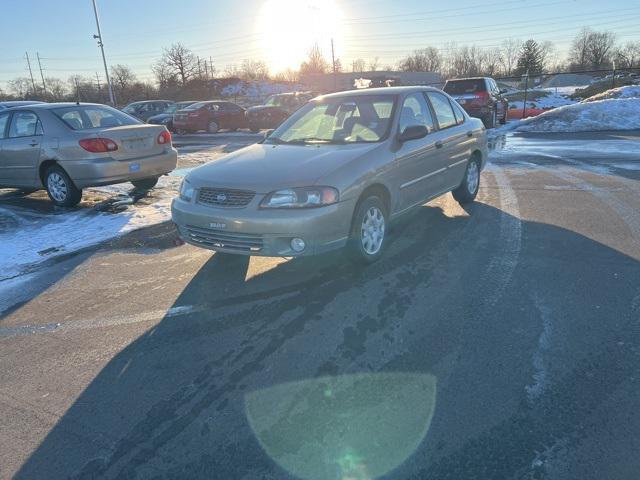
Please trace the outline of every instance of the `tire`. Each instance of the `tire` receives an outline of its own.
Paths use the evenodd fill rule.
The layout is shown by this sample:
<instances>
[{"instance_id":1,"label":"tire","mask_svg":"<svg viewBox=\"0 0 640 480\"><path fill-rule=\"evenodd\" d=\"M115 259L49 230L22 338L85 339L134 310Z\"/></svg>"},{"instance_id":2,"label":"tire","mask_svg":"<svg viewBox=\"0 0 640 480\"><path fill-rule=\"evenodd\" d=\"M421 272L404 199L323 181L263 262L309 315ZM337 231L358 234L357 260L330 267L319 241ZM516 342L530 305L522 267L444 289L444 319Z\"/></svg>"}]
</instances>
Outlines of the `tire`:
<instances>
[{"instance_id":1,"label":"tire","mask_svg":"<svg viewBox=\"0 0 640 480\"><path fill-rule=\"evenodd\" d=\"M136 180L132 180L131 182L136 189L143 190L149 190L155 187L158 182L159 177L152 177L144 179Z\"/></svg>"},{"instance_id":2,"label":"tire","mask_svg":"<svg viewBox=\"0 0 640 480\"><path fill-rule=\"evenodd\" d=\"M45 170L44 179L44 183L49 197L55 205L63 207L71 207L75 206L80 202L82 195L82 190L77 188L65 171L59 165L52 165Z\"/></svg>"},{"instance_id":3,"label":"tire","mask_svg":"<svg viewBox=\"0 0 640 480\"><path fill-rule=\"evenodd\" d=\"M219 130L219 126L217 122L213 121L210 121L207 128L208 133L216 134Z\"/></svg>"},{"instance_id":4,"label":"tire","mask_svg":"<svg viewBox=\"0 0 640 480\"><path fill-rule=\"evenodd\" d=\"M491 114L483 119L483 123L484 123L486 129L491 129L496 127L497 119L497 111L494 107L494 109Z\"/></svg>"},{"instance_id":5,"label":"tire","mask_svg":"<svg viewBox=\"0 0 640 480\"><path fill-rule=\"evenodd\" d=\"M454 190L452 192L453 198L461 204L466 204L474 201L478 193L480 181L480 163L478 159L474 157L472 157L467 166L464 177L460 185Z\"/></svg>"},{"instance_id":6,"label":"tire","mask_svg":"<svg viewBox=\"0 0 640 480\"><path fill-rule=\"evenodd\" d=\"M387 209L384 203L378 196L373 195L366 198L358 204L352 222L352 229L348 243L349 255L351 259L357 263L368 264L375 262L381 257L386 246L388 233L388 216ZM364 228L369 228L366 232Z\"/></svg>"}]
</instances>

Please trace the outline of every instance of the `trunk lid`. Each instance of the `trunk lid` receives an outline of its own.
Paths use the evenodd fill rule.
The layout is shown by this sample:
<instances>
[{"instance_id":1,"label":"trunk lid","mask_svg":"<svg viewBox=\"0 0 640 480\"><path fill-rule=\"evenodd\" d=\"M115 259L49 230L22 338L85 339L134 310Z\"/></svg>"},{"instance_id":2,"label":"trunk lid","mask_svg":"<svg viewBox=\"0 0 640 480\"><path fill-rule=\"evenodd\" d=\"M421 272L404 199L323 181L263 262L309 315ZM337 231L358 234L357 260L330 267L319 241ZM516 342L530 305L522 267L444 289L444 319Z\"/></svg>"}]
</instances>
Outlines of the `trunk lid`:
<instances>
[{"instance_id":1,"label":"trunk lid","mask_svg":"<svg viewBox=\"0 0 640 480\"><path fill-rule=\"evenodd\" d=\"M113 140L118 146L118 150L110 153L113 159L120 160L128 160L145 157L162 153L168 144L159 144L157 141L158 135L165 129L163 126L146 124L144 125L137 125L121 126L102 129L94 133L93 137L107 138Z\"/></svg>"}]
</instances>

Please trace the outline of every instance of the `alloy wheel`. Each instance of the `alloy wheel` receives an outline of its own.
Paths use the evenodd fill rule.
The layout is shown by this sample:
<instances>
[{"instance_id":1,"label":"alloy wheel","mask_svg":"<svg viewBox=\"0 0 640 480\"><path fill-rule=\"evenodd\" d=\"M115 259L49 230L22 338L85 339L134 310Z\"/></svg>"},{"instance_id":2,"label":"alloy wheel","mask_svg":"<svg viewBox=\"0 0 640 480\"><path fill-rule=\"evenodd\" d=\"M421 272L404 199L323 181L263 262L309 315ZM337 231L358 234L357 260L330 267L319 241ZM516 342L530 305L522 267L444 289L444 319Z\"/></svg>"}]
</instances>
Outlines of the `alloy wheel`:
<instances>
[{"instance_id":1,"label":"alloy wheel","mask_svg":"<svg viewBox=\"0 0 640 480\"><path fill-rule=\"evenodd\" d=\"M55 201L59 202L63 202L66 200L68 193L68 187L65 180L60 174L54 172L48 175L47 182L48 189L51 195Z\"/></svg>"},{"instance_id":2,"label":"alloy wheel","mask_svg":"<svg viewBox=\"0 0 640 480\"><path fill-rule=\"evenodd\" d=\"M385 231L385 222L384 215L378 207L372 206L367 211L364 216L361 227L361 242L363 250L369 255L375 255L381 248L383 243Z\"/></svg>"}]
</instances>

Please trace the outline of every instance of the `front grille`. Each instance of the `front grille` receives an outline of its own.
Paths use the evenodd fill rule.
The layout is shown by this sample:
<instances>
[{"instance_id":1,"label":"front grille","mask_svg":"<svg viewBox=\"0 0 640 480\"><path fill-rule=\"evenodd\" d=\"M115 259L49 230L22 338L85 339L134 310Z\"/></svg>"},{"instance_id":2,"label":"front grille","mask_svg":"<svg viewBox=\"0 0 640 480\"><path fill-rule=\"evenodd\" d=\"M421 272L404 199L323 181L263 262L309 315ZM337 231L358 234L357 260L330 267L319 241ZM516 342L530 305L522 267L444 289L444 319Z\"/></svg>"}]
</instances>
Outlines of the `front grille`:
<instances>
[{"instance_id":1,"label":"front grille","mask_svg":"<svg viewBox=\"0 0 640 480\"><path fill-rule=\"evenodd\" d=\"M198 203L223 207L243 207L249 204L255 195L254 191L248 191L205 187L198 190Z\"/></svg>"},{"instance_id":2,"label":"front grille","mask_svg":"<svg viewBox=\"0 0 640 480\"><path fill-rule=\"evenodd\" d=\"M198 227L187 225L186 227L190 241L196 244L212 248L221 248L249 252L259 252L263 247L263 238L259 235L229 232L202 227Z\"/></svg>"}]
</instances>

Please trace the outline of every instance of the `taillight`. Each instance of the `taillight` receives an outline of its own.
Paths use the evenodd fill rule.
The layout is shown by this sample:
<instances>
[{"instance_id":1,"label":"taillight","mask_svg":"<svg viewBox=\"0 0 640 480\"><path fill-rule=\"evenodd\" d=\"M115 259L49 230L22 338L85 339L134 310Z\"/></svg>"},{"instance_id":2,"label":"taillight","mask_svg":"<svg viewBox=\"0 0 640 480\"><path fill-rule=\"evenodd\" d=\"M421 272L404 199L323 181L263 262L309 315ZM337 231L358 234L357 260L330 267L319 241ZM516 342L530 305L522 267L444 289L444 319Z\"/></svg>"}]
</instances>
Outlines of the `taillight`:
<instances>
[{"instance_id":1,"label":"taillight","mask_svg":"<svg viewBox=\"0 0 640 480\"><path fill-rule=\"evenodd\" d=\"M87 151L94 153L99 153L112 152L118 150L118 146L115 141L107 138L91 138L87 139L83 139L78 142L80 146Z\"/></svg>"},{"instance_id":2,"label":"taillight","mask_svg":"<svg viewBox=\"0 0 640 480\"><path fill-rule=\"evenodd\" d=\"M163 145L170 145L172 140L170 132L169 132L165 130L160 133L157 138L157 143Z\"/></svg>"}]
</instances>

